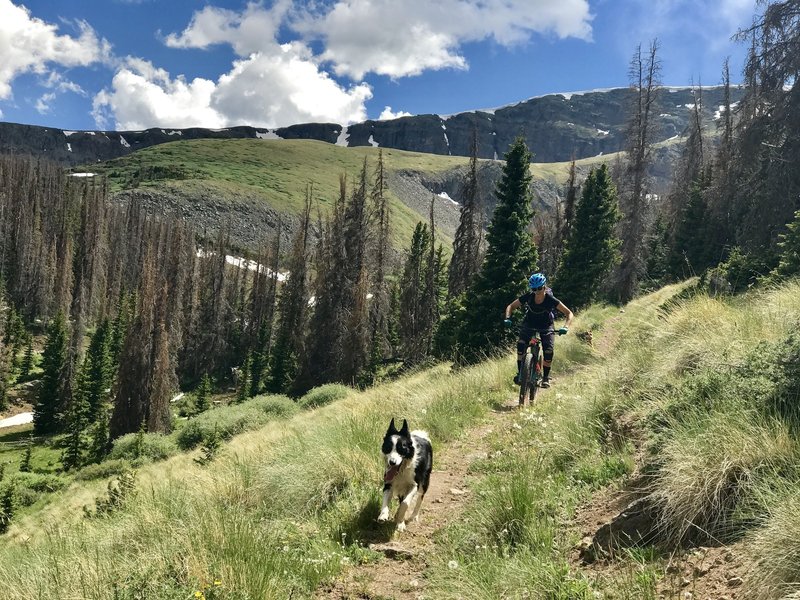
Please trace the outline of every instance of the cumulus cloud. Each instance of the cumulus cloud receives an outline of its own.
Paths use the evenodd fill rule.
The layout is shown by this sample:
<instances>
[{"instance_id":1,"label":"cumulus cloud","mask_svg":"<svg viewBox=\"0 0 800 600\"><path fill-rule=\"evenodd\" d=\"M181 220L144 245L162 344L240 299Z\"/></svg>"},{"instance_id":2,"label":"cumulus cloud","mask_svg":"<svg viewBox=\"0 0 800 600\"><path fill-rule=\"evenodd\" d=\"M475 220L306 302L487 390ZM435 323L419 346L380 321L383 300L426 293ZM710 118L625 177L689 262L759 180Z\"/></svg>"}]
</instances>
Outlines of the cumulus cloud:
<instances>
[{"instance_id":1,"label":"cumulus cloud","mask_svg":"<svg viewBox=\"0 0 800 600\"><path fill-rule=\"evenodd\" d=\"M41 114L49 113L51 104L56 97L55 93L50 92L44 94L39 98L35 104L35 109Z\"/></svg>"},{"instance_id":2,"label":"cumulus cloud","mask_svg":"<svg viewBox=\"0 0 800 600\"><path fill-rule=\"evenodd\" d=\"M12 92L11 83L18 75L31 72L45 75L53 65L69 67L89 65L106 59L110 52L110 46L106 40L100 39L92 28L84 21L79 21L75 24L80 34L76 37L58 34L58 27L33 17L28 9L23 6L16 6L9 0L0 0L0 92L0 99L9 98Z\"/></svg>"},{"instance_id":3,"label":"cumulus cloud","mask_svg":"<svg viewBox=\"0 0 800 600\"><path fill-rule=\"evenodd\" d=\"M107 128L113 120L117 129L141 129L149 127L188 127L199 126L216 128L246 124L270 128L302 122L317 121L349 123L366 118L364 102L371 97L371 90L366 84L344 89L288 44L278 55L256 54L235 62L231 71L215 81L199 78L188 82L183 76L171 77L168 72L140 59L130 59L114 76L111 87L100 92L94 99L93 112L98 127Z\"/></svg>"},{"instance_id":4,"label":"cumulus cloud","mask_svg":"<svg viewBox=\"0 0 800 600\"><path fill-rule=\"evenodd\" d=\"M467 68L467 61L460 53L461 44L489 39L505 46L527 42L534 33L591 40L591 16L587 0L443 0L432 2L428 0L340 0L330 10L296 19L293 24L298 31L324 42L323 59L331 62L336 73L360 80L370 71L395 78L419 74L428 69Z\"/></svg>"},{"instance_id":5,"label":"cumulus cloud","mask_svg":"<svg viewBox=\"0 0 800 600\"><path fill-rule=\"evenodd\" d=\"M404 111L400 111L394 112L390 106L385 106L378 118L378 120L389 120L401 117L411 116L412 114Z\"/></svg>"}]
</instances>

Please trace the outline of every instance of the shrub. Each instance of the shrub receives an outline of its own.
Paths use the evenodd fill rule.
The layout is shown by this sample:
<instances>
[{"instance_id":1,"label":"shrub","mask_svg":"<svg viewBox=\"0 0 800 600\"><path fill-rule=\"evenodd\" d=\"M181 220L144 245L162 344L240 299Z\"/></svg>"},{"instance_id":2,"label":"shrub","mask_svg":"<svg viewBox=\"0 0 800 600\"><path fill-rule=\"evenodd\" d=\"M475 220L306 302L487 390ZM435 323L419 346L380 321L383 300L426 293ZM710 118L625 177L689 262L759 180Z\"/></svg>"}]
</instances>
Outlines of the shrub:
<instances>
[{"instance_id":1,"label":"shrub","mask_svg":"<svg viewBox=\"0 0 800 600\"><path fill-rule=\"evenodd\" d=\"M255 429L273 420L288 417L298 411L297 404L286 396L260 396L252 399L241 404L233 405L210 410L200 414L187 422L183 429L176 434L175 439L178 446L184 450L191 449L210 438L216 428L221 439L227 439L245 431Z\"/></svg>"},{"instance_id":2,"label":"shrub","mask_svg":"<svg viewBox=\"0 0 800 600\"><path fill-rule=\"evenodd\" d=\"M75 474L75 479L78 480L86 481L110 477L116 475L118 475L131 468L131 462L126 459L110 459L97 464L88 465L80 470Z\"/></svg>"},{"instance_id":3,"label":"shrub","mask_svg":"<svg viewBox=\"0 0 800 600\"><path fill-rule=\"evenodd\" d=\"M172 437L154 433L129 433L115 440L110 455L110 459L115 460L123 459L132 460L140 458L147 458L154 461L163 460L177 453L178 449Z\"/></svg>"},{"instance_id":4,"label":"shrub","mask_svg":"<svg viewBox=\"0 0 800 600\"><path fill-rule=\"evenodd\" d=\"M326 384L321 386L314 388L304 395L299 401L299 405L303 408L314 408L324 406L347 396L352 389L342 384Z\"/></svg>"}]
</instances>

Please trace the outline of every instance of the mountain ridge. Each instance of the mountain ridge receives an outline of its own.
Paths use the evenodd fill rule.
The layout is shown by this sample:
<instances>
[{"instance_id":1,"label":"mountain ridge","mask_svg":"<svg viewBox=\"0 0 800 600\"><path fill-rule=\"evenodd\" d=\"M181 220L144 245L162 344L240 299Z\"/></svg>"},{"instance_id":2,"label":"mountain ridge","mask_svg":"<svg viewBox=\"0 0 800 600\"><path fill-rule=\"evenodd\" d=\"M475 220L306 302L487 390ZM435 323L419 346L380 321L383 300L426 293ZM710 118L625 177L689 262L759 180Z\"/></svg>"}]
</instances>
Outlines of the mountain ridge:
<instances>
[{"instance_id":1,"label":"mountain ridge","mask_svg":"<svg viewBox=\"0 0 800 600\"><path fill-rule=\"evenodd\" d=\"M544 95L490 109L481 109L448 115L426 114L400 117L389 120L368 120L346 126L334 123L305 123L276 128L265 128L242 125L223 129L162 127L125 131L77 131L5 122L0 122L0 152L44 156L67 166L85 165L120 157L150 146L184 139L311 139L348 147L375 146L442 155L469 156L473 131L477 134L479 158L500 159L513 140L520 134L525 138L537 162L561 162L612 153L623 149L628 105L634 94L632 88L609 88L582 92L565 92ZM663 86L659 111L655 121L659 142L680 135L688 126L689 110L694 104L695 88ZM721 107L724 90L720 85L701 88L705 106ZM710 127L719 113L703 108L704 122ZM731 101L736 103L743 93L743 88L731 87Z\"/></svg>"}]
</instances>

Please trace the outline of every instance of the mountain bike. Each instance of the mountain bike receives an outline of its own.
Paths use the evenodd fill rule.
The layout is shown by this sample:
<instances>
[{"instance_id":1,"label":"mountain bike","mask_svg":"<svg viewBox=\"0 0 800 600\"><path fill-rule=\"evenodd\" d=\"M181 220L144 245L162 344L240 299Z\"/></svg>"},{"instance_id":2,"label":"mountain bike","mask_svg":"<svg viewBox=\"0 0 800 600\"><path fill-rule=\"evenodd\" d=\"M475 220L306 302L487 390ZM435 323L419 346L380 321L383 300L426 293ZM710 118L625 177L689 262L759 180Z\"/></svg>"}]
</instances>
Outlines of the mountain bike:
<instances>
[{"instance_id":1,"label":"mountain bike","mask_svg":"<svg viewBox=\"0 0 800 600\"><path fill-rule=\"evenodd\" d=\"M519 397L519 406L523 407L533 402L535 398L542 375L542 363L541 342L539 338L539 332L535 331L531 339L522 364L519 379L520 384Z\"/></svg>"}]
</instances>

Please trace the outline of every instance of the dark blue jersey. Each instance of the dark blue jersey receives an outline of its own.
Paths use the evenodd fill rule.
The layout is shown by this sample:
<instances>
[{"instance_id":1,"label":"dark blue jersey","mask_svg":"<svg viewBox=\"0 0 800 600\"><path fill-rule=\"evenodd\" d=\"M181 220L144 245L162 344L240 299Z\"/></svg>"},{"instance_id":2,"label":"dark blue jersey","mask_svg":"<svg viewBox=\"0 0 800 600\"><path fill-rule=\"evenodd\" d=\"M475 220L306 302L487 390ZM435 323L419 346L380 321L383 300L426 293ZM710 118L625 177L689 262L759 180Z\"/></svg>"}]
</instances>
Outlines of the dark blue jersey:
<instances>
[{"instance_id":1,"label":"dark blue jersey","mask_svg":"<svg viewBox=\"0 0 800 600\"><path fill-rule=\"evenodd\" d=\"M529 292L523 295L518 299L525 310L523 325L534 329L541 330L552 329L554 321L554 313L560 301L552 295L552 291L548 289L545 293L544 297L541 303L536 303L534 292Z\"/></svg>"}]
</instances>

